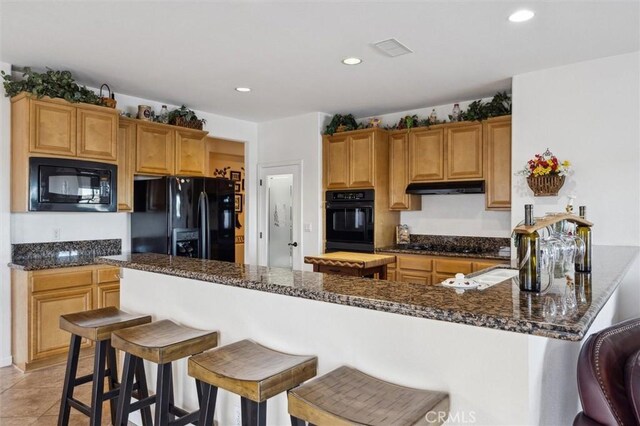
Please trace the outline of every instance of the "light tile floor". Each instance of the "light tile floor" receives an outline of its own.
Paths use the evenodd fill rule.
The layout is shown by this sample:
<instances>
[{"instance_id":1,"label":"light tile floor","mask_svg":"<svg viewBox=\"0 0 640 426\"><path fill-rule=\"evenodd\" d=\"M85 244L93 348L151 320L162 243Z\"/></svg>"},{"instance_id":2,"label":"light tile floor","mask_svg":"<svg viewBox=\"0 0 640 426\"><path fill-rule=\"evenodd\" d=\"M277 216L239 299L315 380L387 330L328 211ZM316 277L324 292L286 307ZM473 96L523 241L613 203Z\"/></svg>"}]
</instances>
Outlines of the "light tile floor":
<instances>
[{"instance_id":1,"label":"light tile floor","mask_svg":"<svg viewBox=\"0 0 640 426\"><path fill-rule=\"evenodd\" d=\"M12 366L0 368L0 426L17 426L36 425L41 426L56 425L58 416L65 371L65 363L27 373L23 373ZM91 382L75 388L74 397L89 405L91 396ZM82 358L79 363L78 376L92 373L93 356ZM88 425L90 419L72 408L69 425ZM102 425L111 425L109 402L104 402Z\"/></svg>"}]
</instances>

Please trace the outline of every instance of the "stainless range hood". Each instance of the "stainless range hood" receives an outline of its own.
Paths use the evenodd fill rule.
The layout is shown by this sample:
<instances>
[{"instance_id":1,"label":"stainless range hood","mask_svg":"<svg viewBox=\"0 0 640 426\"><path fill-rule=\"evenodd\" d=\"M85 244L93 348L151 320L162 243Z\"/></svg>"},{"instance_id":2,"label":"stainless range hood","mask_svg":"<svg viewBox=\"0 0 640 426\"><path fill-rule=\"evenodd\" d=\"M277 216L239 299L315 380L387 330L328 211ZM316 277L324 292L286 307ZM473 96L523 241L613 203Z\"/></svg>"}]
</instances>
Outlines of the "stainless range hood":
<instances>
[{"instance_id":1,"label":"stainless range hood","mask_svg":"<svg viewBox=\"0 0 640 426\"><path fill-rule=\"evenodd\" d=\"M453 181L447 182L413 183L409 184L406 189L406 194L418 194L422 195L433 194L479 194L485 192L485 180L478 180L476 181Z\"/></svg>"}]
</instances>

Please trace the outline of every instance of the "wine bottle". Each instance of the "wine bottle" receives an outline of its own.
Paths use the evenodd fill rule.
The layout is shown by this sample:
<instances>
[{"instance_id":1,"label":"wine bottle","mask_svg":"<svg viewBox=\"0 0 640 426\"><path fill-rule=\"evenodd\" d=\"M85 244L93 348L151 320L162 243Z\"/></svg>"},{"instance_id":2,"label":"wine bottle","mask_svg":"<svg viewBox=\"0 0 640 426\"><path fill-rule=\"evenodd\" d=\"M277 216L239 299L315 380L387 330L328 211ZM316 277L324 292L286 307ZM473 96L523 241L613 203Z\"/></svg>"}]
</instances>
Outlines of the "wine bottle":
<instances>
[{"instance_id":1,"label":"wine bottle","mask_svg":"<svg viewBox=\"0 0 640 426\"><path fill-rule=\"evenodd\" d=\"M576 256L575 270L579 272L591 272L591 254L592 250L591 231L591 227L586 225L579 224L576 229L576 235L584 242L584 251L582 256ZM586 206L579 206L579 213L581 218L586 219Z\"/></svg>"},{"instance_id":2,"label":"wine bottle","mask_svg":"<svg viewBox=\"0 0 640 426\"><path fill-rule=\"evenodd\" d=\"M537 231L524 234L520 234L517 250L519 270L519 286L521 290L526 291L540 292L542 288L541 266L539 257L540 253L540 239ZM527 204L525 207L525 217L524 226L531 226L535 224L533 216L533 205Z\"/></svg>"}]
</instances>

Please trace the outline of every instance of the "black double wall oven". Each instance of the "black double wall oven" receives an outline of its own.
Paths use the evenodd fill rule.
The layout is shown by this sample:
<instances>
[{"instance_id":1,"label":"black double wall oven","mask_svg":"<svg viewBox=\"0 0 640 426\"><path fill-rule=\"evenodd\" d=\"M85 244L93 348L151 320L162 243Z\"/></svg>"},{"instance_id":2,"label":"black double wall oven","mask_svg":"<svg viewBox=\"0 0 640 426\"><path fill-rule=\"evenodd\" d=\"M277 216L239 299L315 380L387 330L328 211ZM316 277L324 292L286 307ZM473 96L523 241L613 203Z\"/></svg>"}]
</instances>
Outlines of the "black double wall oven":
<instances>
[{"instance_id":1,"label":"black double wall oven","mask_svg":"<svg viewBox=\"0 0 640 426\"><path fill-rule=\"evenodd\" d=\"M348 191L326 191L325 223L326 252L343 251L374 252L374 190L352 190Z\"/></svg>"}]
</instances>

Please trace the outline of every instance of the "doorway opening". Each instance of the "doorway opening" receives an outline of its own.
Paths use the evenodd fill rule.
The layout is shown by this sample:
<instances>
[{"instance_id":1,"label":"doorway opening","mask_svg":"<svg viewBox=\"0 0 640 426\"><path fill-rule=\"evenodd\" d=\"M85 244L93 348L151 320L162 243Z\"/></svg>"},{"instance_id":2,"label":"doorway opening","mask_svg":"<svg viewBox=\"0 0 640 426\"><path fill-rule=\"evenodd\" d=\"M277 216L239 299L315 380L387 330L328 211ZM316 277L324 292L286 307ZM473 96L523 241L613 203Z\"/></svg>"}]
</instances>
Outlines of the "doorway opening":
<instances>
[{"instance_id":1,"label":"doorway opening","mask_svg":"<svg viewBox=\"0 0 640 426\"><path fill-rule=\"evenodd\" d=\"M259 264L266 266L300 270L302 266L302 252L301 226L302 222L301 205L301 162L290 164L272 164L259 166Z\"/></svg>"}]
</instances>

